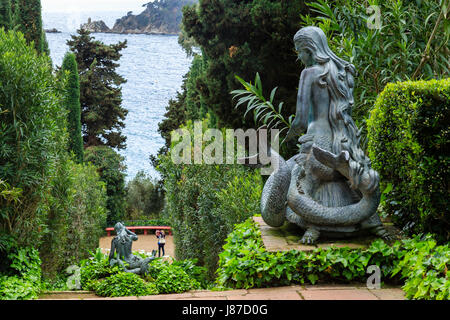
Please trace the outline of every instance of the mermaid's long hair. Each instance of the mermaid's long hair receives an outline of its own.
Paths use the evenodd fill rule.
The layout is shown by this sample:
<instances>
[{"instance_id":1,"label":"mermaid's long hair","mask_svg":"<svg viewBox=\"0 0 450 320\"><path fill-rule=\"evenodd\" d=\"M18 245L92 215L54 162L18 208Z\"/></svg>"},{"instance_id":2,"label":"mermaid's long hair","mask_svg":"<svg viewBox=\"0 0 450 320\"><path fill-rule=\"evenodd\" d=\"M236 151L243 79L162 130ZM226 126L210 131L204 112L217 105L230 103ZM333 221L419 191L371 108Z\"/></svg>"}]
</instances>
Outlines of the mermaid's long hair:
<instances>
[{"instance_id":1,"label":"mermaid's long hair","mask_svg":"<svg viewBox=\"0 0 450 320\"><path fill-rule=\"evenodd\" d=\"M316 62L324 67L324 71L319 77L319 85L323 87L327 87L330 95L330 103L328 115L333 135L332 152L336 154L340 154L344 150L348 151L352 159L364 166L370 167L370 159L366 157L360 146L360 134L351 116L354 103L353 90L354 92L354 79L356 76L356 69L353 65L335 55L329 47L325 33L319 27L309 26L301 29L297 32L294 38L294 43L299 44L301 49L308 48Z\"/></svg>"}]
</instances>

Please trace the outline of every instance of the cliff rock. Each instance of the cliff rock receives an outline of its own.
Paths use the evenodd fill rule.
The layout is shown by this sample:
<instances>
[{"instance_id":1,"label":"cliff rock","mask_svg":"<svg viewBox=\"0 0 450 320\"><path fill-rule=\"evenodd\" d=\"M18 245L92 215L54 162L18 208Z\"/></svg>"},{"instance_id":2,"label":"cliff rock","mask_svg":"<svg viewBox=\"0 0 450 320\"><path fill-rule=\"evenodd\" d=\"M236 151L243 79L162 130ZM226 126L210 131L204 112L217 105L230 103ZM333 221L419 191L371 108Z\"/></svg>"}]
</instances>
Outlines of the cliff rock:
<instances>
[{"instance_id":1,"label":"cliff rock","mask_svg":"<svg viewBox=\"0 0 450 320\"><path fill-rule=\"evenodd\" d=\"M81 24L81 28L89 31L95 33L107 33L111 32L111 29L107 26L105 22L101 20L99 21L92 21L91 18L89 18L87 23L82 25Z\"/></svg>"},{"instance_id":2,"label":"cliff rock","mask_svg":"<svg viewBox=\"0 0 450 320\"><path fill-rule=\"evenodd\" d=\"M125 16L117 20L111 31L115 33L144 34L178 34L180 31L180 25L182 21L182 7L186 5L190 5L197 2L197 0L154 0L156 1L145 4L146 9L138 15L133 15L131 11Z\"/></svg>"}]
</instances>

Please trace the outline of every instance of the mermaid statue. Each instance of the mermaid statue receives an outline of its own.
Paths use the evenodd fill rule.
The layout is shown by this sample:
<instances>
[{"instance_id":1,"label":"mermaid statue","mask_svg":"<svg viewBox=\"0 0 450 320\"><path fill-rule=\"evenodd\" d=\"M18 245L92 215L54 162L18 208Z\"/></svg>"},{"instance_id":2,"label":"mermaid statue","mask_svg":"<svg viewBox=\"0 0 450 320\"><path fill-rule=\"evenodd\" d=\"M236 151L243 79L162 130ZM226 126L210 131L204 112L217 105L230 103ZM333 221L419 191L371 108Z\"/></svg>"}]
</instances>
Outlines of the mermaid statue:
<instances>
[{"instance_id":1,"label":"mermaid statue","mask_svg":"<svg viewBox=\"0 0 450 320\"><path fill-rule=\"evenodd\" d=\"M278 169L271 174L264 187L261 201L262 217L269 226L280 227L287 221L299 226L305 231L301 242L305 244L315 244L321 235L331 237L347 237L368 232L390 240L390 235L384 228L377 211L380 200L379 174L371 168L371 162L360 147L360 133L351 116L354 103L353 93L356 71L353 65L336 56L329 47L324 32L318 27L309 26L299 30L294 37L295 47L299 58L305 66L300 78L295 118L285 140L288 141L299 136L300 152L286 162L274 149L270 151L272 160L278 161Z\"/></svg>"}]
</instances>

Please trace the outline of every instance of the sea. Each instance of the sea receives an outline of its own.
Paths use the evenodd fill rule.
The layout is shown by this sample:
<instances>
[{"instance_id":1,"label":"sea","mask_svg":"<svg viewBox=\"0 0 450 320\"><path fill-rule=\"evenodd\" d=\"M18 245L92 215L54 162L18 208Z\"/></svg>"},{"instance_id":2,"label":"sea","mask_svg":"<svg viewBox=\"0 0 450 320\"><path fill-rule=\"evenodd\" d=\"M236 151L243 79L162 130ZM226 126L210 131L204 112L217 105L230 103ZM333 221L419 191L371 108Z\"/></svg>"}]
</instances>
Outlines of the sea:
<instances>
[{"instance_id":1,"label":"sea","mask_svg":"<svg viewBox=\"0 0 450 320\"><path fill-rule=\"evenodd\" d=\"M106 44L111 44L126 40L128 41L128 47L122 51L122 55L117 72L126 79L128 83L122 84L123 105L129 112L125 122L125 128L121 131L127 138L127 148L118 152L124 157L127 168L127 181L133 179L138 171L143 171L156 179L160 177L157 171L151 165L149 159L150 155L156 155L160 148L164 146L164 140L158 132L158 123L163 120L169 100L174 99L181 88L183 77L188 71L192 61L186 54L178 43L178 37L171 35L128 35L95 33L91 35ZM66 43L76 32L80 25L90 18L94 21L103 20L111 29L117 19L127 14L124 12L83 12L69 13L43 12L43 22L45 30L55 28L62 33L46 33L52 59L54 66L60 66L64 56L69 49Z\"/></svg>"}]
</instances>

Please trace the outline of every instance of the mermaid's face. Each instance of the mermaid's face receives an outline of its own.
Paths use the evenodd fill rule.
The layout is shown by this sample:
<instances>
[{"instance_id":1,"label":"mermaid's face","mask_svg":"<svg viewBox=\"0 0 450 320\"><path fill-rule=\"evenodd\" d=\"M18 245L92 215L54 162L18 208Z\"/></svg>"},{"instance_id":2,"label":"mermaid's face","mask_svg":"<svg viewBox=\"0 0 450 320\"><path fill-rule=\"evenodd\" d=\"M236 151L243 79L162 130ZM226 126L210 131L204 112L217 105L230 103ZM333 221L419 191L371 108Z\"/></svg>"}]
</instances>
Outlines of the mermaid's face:
<instances>
[{"instance_id":1,"label":"mermaid's face","mask_svg":"<svg viewBox=\"0 0 450 320\"><path fill-rule=\"evenodd\" d=\"M296 50L298 54L298 57L306 67L309 67L315 64L315 61L312 53L310 49L303 47L298 44L296 44Z\"/></svg>"}]
</instances>

